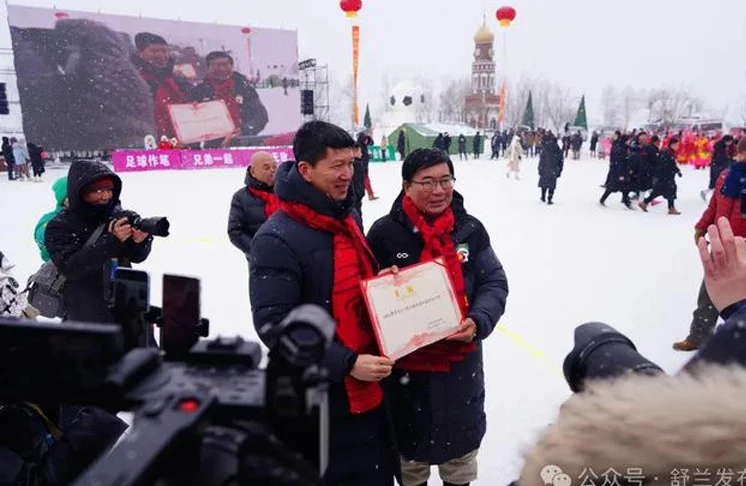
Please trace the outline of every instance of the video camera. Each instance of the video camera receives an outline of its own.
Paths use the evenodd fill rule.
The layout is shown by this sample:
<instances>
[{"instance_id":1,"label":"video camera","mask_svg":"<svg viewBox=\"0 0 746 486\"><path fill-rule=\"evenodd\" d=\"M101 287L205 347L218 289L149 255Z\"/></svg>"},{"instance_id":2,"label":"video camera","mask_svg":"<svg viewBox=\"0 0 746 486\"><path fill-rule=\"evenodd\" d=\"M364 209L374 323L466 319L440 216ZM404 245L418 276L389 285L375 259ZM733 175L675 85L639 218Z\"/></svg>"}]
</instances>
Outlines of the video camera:
<instances>
[{"instance_id":1,"label":"video camera","mask_svg":"<svg viewBox=\"0 0 746 486\"><path fill-rule=\"evenodd\" d=\"M148 233L154 236L163 237L169 237L170 223L166 217L157 217L143 218L136 212L129 210L121 210L115 212L112 217L114 219L127 218L128 223L135 229Z\"/></svg>"},{"instance_id":2,"label":"video camera","mask_svg":"<svg viewBox=\"0 0 746 486\"><path fill-rule=\"evenodd\" d=\"M66 403L98 406L111 412L134 411L134 424L111 453L97 461L74 482L74 486L153 485L318 485L328 463L327 375L320 363L335 334L335 323L323 309L308 305L295 309L281 322L262 334L270 349L266 369L259 369L262 354L260 345L237 337L198 341L181 361L163 361L173 358L153 347L137 347L126 352L123 326L73 323L52 324L0 319L0 370L0 402ZM164 315L175 315L166 311L169 305L164 291ZM194 330L191 321L184 327Z\"/></svg>"}]
</instances>

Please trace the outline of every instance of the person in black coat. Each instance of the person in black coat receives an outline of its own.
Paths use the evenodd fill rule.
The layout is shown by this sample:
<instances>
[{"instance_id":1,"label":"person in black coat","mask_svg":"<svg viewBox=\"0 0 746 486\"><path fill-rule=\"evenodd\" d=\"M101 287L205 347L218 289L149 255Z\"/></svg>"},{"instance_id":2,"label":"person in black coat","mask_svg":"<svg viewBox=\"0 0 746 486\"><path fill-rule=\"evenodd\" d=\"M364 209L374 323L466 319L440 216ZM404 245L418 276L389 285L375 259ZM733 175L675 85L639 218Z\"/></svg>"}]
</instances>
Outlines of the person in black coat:
<instances>
[{"instance_id":1,"label":"person in black coat","mask_svg":"<svg viewBox=\"0 0 746 486\"><path fill-rule=\"evenodd\" d=\"M560 148L556 138L551 132L545 136L538 166L538 172L540 177L538 186L541 188L541 201L551 205L553 204L553 198L556 187L557 180L561 175L563 168L564 161L563 152Z\"/></svg>"},{"instance_id":2,"label":"person in black coat","mask_svg":"<svg viewBox=\"0 0 746 486\"><path fill-rule=\"evenodd\" d=\"M622 202L627 208L632 209L629 193L628 182L629 176L627 162L627 149L624 136L618 131L614 133L610 154L610 158L609 173L605 187L605 191L600 200L600 204L603 206L610 195L615 192L622 192Z\"/></svg>"},{"instance_id":3,"label":"person in black coat","mask_svg":"<svg viewBox=\"0 0 746 486\"><path fill-rule=\"evenodd\" d=\"M467 145L467 138L462 134L460 134L457 141L459 156L459 160L468 160Z\"/></svg>"},{"instance_id":4,"label":"person in black coat","mask_svg":"<svg viewBox=\"0 0 746 486\"><path fill-rule=\"evenodd\" d=\"M675 137L669 142L669 147L665 148L660 152L658 161L656 164L656 172L654 176L655 181L652 192L649 196L639 203L640 208L647 212L648 206L656 197L663 196L668 202L668 215L677 215L681 214L675 207L675 201L677 193L677 186L675 180L675 176L683 177L677 163L675 155L679 145L679 140Z\"/></svg>"},{"instance_id":5,"label":"person in black coat","mask_svg":"<svg viewBox=\"0 0 746 486\"><path fill-rule=\"evenodd\" d=\"M217 147L221 145L228 146L234 136L257 136L266 126L269 120L267 110L260 99L257 92L244 75L235 71L233 58L226 52L217 51L209 53L206 57L208 72L206 79L200 84L194 88L190 95L191 101L200 102L221 100L225 102L236 129L233 135L224 140L206 142L206 146Z\"/></svg>"},{"instance_id":6,"label":"person in black coat","mask_svg":"<svg viewBox=\"0 0 746 486\"><path fill-rule=\"evenodd\" d=\"M247 259L249 258L252 240L259 228L279 206L278 202L273 190L275 173L277 168L277 162L273 156L266 152L258 152L251 156L250 165L247 169L244 182L245 186L238 190L233 196L231 203L227 232L231 243L244 253Z\"/></svg>"},{"instance_id":7,"label":"person in black coat","mask_svg":"<svg viewBox=\"0 0 746 486\"><path fill-rule=\"evenodd\" d=\"M433 140L432 148L440 150L443 150L443 138L444 138L442 133L439 133L436 137L434 141Z\"/></svg>"},{"instance_id":8,"label":"person in black coat","mask_svg":"<svg viewBox=\"0 0 746 486\"><path fill-rule=\"evenodd\" d=\"M360 132L357 138L357 142L361 150L361 154L359 158L361 163L365 193L367 193L369 201L373 201L378 199L372 187L369 176L369 165L371 157L369 148L375 144L368 132Z\"/></svg>"},{"instance_id":9,"label":"person in black coat","mask_svg":"<svg viewBox=\"0 0 746 486\"><path fill-rule=\"evenodd\" d=\"M481 155L482 151L483 140L481 135L480 132L477 132L473 139L473 149L474 159L479 159L480 155Z\"/></svg>"},{"instance_id":10,"label":"person in black coat","mask_svg":"<svg viewBox=\"0 0 746 486\"><path fill-rule=\"evenodd\" d=\"M594 131L591 137L590 142L590 153L591 157L596 157L597 153L597 147L599 140L599 133L596 131Z\"/></svg>"},{"instance_id":11,"label":"person in black coat","mask_svg":"<svg viewBox=\"0 0 746 486\"><path fill-rule=\"evenodd\" d=\"M446 132L443 137L443 141L442 143L443 147L443 151L447 153L448 154L450 154L450 150L452 142L452 140L448 132Z\"/></svg>"},{"instance_id":12,"label":"person in black coat","mask_svg":"<svg viewBox=\"0 0 746 486\"><path fill-rule=\"evenodd\" d=\"M362 207L366 192L365 184L366 170L361 146L356 141L354 148L354 170L350 190L353 196L353 207L362 221Z\"/></svg>"},{"instance_id":13,"label":"person in black coat","mask_svg":"<svg viewBox=\"0 0 746 486\"><path fill-rule=\"evenodd\" d=\"M12 148L9 138L4 136L2 139L2 147L1 145L2 155L3 155L8 173L8 177L10 181L15 180L14 174L15 168L15 159Z\"/></svg>"},{"instance_id":14,"label":"person in black coat","mask_svg":"<svg viewBox=\"0 0 746 486\"><path fill-rule=\"evenodd\" d=\"M397 150L399 153L402 161L405 159L406 155L406 136L404 132L404 130L400 130L398 137L397 144Z\"/></svg>"},{"instance_id":15,"label":"person in black coat","mask_svg":"<svg viewBox=\"0 0 746 486\"><path fill-rule=\"evenodd\" d=\"M336 338L326 353L323 363L329 375L329 463L324 479L326 485L384 486L393 484L398 457L393 449L380 381L390 375L393 363L380 355L358 282L376 275L377 267L362 234L362 226L354 210L350 185L353 174L353 139L341 128L322 121L312 121L302 126L295 135L293 150L297 161L281 164L276 175L275 188L281 207L256 233L252 245L250 264L250 297L254 324L261 339L266 339L265 327L280 323L293 309L302 304L315 304L330 312L337 323Z\"/></svg>"},{"instance_id":16,"label":"person in black coat","mask_svg":"<svg viewBox=\"0 0 746 486\"><path fill-rule=\"evenodd\" d=\"M108 279L115 261L117 266L129 267L131 263L142 263L151 252L152 236L130 226L126 217L115 217L119 209L122 186L121 179L102 163L90 161L76 161L69 168L67 194L68 206L55 216L48 224L45 231L45 245L52 261L60 272L67 280L63 292L66 320L97 323L114 323L114 317L109 307L111 299L110 290L103 282ZM85 243L100 226L104 230L92 244L84 248Z\"/></svg>"},{"instance_id":17,"label":"person in black coat","mask_svg":"<svg viewBox=\"0 0 746 486\"><path fill-rule=\"evenodd\" d=\"M504 312L508 293L508 283L501 264L491 246L489 235L480 221L467 213L462 196L453 190L454 176L453 164L447 154L429 149L417 149L408 156L402 167L403 191L395 201L389 214L376 222L369 231L367 239L381 267L407 267L438 257L443 258L454 283L454 290L460 302L469 302L462 307L463 322L457 334L399 359L389 382L397 441L402 457L402 485L415 486L427 483L431 464L438 464L445 485L466 484L476 479L476 456L486 429L484 402L485 393L481 342L490 335ZM449 364L447 359L439 361L432 356L445 356L455 352L464 359Z\"/></svg>"},{"instance_id":18,"label":"person in black coat","mask_svg":"<svg viewBox=\"0 0 746 486\"><path fill-rule=\"evenodd\" d=\"M41 178L43 173L45 172L43 156L43 148L33 143L29 142L28 141L27 145L29 156L33 171L33 175L36 181L41 182Z\"/></svg>"},{"instance_id":19,"label":"person in black coat","mask_svg":"<svg viewBox=\"0 0 746 486\"><path fill-rule=\"evenodd\" d=\"M707 201L707 193L713 190L716 182L720 174L731 165L732 159L729 153L731 148L734 144L734 138L730 135L726 135L714 144L713 153L710 169L710 179L708 189L707 191L701 191L701 196L703 200Z\"/></svg>"},{"instance_id":20,"label":"person in black coat","mask_svg":"<svg viewBox=\"0 0 746 486\"><path fill-rule=\"evenodd\" d=\"M490 160L495 160L499 159L501 143L501 137L499 131L496 131L493 135L491 139L491 155Z\"/></svg>"}]
</instances>

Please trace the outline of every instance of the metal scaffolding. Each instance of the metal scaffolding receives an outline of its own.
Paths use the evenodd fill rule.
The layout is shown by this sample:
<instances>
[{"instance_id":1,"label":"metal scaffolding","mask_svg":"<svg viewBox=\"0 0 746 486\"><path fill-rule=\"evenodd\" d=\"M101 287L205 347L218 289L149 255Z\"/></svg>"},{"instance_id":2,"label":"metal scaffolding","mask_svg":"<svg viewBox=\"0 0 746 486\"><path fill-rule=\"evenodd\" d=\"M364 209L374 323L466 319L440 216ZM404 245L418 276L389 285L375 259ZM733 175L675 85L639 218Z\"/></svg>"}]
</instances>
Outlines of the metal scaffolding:
<instances>
[{"instance_id":1,"label":"metal scaffolding","mask_svg":"<svg viewBox=\"0 0 746 486\"><path fill-rule=\"evenodd\" d=\"M313 120L330 121L329 77L328 65L317 66L315 60L309 60L300 63L300 89L313 91L314 98L314 115L304 115L304 122Z\"/></svg>"}]
</instances>

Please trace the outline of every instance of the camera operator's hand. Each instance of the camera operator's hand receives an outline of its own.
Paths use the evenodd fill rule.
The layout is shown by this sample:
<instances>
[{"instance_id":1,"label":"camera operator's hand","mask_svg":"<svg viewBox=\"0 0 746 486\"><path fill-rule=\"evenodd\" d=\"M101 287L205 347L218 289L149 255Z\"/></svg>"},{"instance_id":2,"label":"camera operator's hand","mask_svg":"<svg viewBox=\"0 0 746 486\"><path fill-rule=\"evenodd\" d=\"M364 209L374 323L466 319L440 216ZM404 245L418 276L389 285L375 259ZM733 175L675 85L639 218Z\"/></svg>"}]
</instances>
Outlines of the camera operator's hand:
<instances>
[{"instance_id":1,"label":"camera operator's hand","mask_svg":"<svg viewBox=\"0 0 746 486\"><path fill-rule=\"evenodd\" d=\"M116 220L112 220L109 225L109 230L120 242L124 242L132 236L133 229L129 223L127 218L126 217Z\"/></svg>"},{"instance_id":2,"label":"camera operator's hand","mask_svg":"<svg viewBox=\"0 0 746 486\"><path fill-rule=\"evenodd\" d=\"M139 244L143 242L150 236L149 233L144 232L133 228L132 231L132 237L133 241L137 244Z\"/></svg>"},{"instance_id":3,"label":"camera operator's hand","mask_svg":"<svg viewBox=\"0 0 746 486\"><path fill-rule=\"evenodd\" d=\"M699 240L698 247L705 273L704 280L708 294L715 307L720 311L737 302L746 299L746 242L743 238L734 236L730 223L726 218L722 217L717 221L717 226L713 225L708 228L708 233L710 241L710 252L704 238Z\"/></svg>"},{"instance_id":4,"label":"camera operator's hand","mask_svg":"<svg viewBox=\"0 0 746 486\"><path fill-rule=\"evenodd\" d=\"M370 382L376 382L388 377L391 373L394 362L388 358L370 355L359 355L356 360L354 365L350 373L351 376L361 381Z\"/></svg>"}]
</instances>

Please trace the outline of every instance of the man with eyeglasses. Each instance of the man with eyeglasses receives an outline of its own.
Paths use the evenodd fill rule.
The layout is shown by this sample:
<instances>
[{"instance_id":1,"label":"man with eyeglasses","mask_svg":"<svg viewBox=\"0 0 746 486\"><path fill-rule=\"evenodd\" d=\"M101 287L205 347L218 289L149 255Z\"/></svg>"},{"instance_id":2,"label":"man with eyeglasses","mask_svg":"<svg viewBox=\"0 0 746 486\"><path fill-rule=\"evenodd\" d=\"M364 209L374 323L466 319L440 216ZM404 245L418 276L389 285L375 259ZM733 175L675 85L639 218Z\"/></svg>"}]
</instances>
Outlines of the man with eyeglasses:
<instances>
[{"instance_id":1,"label":"man with eyeglasses","mask_svg":"<svg viewBox=\"0 0 746 486\"><path fill-rule=\"evenodd\" d=\"M389 213L374 224L367 237L370 247L381 267L393 271L440 257L444 259L462 310L463 320L460 329L447 339L419 350L397 361L388 384L401 460L403 486L427 485L431 465L437 465L445 485L465 485L477 479L477 453L486 430L484 406L485 393L481 342L490 335L504 311L508 292L508 283L502 267L490 244L490 237L481 222L466 212L463 197L454 190L454 166L446 153L432 149L417 149L407 157L402 167L403 189Z\"/></svg>"},{"instance_id":2,"label":"man with eyeglasses","mask_svg":"<svg viewBox=\"0 0 746 486\"><path fill-rule=\"evenodd\" d=\"M56 215L47 225L44 235L46 247L51 259L59 271L66 279L63 295L66 314L65 319L78 322L113 323L114 318L109 306L109 300L104 282L109 278L113 265L122 266L143 262L150 254L152 237L148 234L133 228L125 218L114 219L112 215L119 208L122 185L121 179L102 163L89 161L75 161L68 172L67 200L69 205Z\"/></svg>"}]
</instances>

